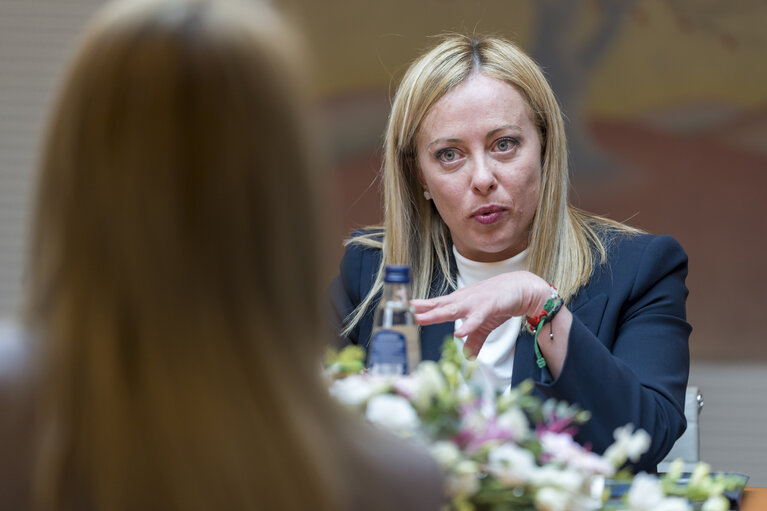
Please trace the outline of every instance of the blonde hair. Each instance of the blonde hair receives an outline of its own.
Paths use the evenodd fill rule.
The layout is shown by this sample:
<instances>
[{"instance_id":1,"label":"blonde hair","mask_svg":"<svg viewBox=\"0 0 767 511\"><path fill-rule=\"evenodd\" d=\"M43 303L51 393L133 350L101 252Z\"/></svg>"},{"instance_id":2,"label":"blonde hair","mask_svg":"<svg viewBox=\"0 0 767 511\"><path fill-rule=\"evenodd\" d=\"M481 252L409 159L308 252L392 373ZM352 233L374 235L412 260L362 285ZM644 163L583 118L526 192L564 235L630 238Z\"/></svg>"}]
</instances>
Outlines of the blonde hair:
<instances>
[{"instance_id":1,"label":"blonde hair","mask_svg":"<svg viewBox=\"0 0 767 511\"><path fill-rule=\"evenodd\" d=\"M556 286L565 300L570 299L588 280L596 261L604 261L606 253L602 238L607 231L630 233L636 231L622 224L586 213L569 205L567 199L569 183L566 138L561 112L552 90L536 63L514 44L497 36L472 36L453 34L444 37L440 43L413 62L406 72L395 95L386 130L381 171L384 207L384 225L367 227L371 232L353 237L346 242L382 250L382 264L373 287L365 298L347 319L343 333L348 334L371 306L382 287L383 267L388 264L408 264L414 271L413 293L415 297L429 297L431 290L433 273L437 268L443 277L444 287L435 292L442 294L456 287L450 268L451 234L431 202L423 198L417 176L416 139L421 123L431 108L441 97L475 73L505 81L515 87L525 100L531 119L538 128L542 146L541 190L529 240L528 269Z\"/></svg>"},{"instance_id":2,"label":"blonde hair","mask_svg":"<svg viewBox=\"0 0 767 511\"><path fill-rule=\"evenodd\" d=\"M293 36L271 9L263 4L231 0L132 0L109 5L91 23L64 80L48 130L41 167L30 261L29 320L44 353L36 505L42 509L329 509L340 508L339 430L350 425L338 416L318 372L324 342L317 330L322 323L318 215L315 172L310 163Z\"/></svg>"}]
</instances>

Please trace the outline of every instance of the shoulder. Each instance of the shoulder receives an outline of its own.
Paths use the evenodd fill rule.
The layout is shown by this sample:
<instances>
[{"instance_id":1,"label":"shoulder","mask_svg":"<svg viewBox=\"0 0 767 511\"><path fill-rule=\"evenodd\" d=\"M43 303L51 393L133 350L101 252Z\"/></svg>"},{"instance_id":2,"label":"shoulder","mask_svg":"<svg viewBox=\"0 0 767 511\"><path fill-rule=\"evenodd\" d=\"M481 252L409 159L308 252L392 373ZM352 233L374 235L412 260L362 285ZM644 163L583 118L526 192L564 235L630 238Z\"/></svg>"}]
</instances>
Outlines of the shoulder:
<instances>
[{"instance_id":1,"label":"shoulder","mask_svg":"<svg viewBox=\"0 0 767 511\"><path fill-rule=\"evenodd\" d=\"M0 501L4 502L4 509L24 509L23 503L29 481L27 477L32 464L32 439L31 435L33 419L32 388L32 355L29 340L15 323L0 321L0 451L3 455L0 459Z\"/></svg>"},{"instance_id":2,"label":"shoulder","mask_svg":"<svg viewBox=\"0 0 767 511\"><path fill-rule=\"evenodd\" d=\"M382 256L383 230L361 230L355 231L347 242L345 252L340 264L340 275L347 293L353 291L357 303L365 296L374 283L380 267Z\"/></svg>"},{"instance_id":3,"label":"shoulder","mask_svg":"<svg viewBox=\"0 0 767 511\"><path fill-rule=\"evenodd\" d=\"M380 257L381 250L383 245L384 237L384 230L375 228L373 229L356 229L345 243L346 249L344 258Z\"/></svg>"},{"instance_id":4,"label":"shoulder","mask_svg":"<svg viewBox=\"0 0 767 511\"><path fill-rule=\"evenodd\" d=\"M637 269L643 266L661 266L687 264L687 255L679 242L670 235L658 235L642 233L618 233L606 234L602 236L602 241L605 247L607 257L605 263L601 266L606 266L612 271L620 270Z\"/></svg>"},{"instance_id":5,"label":"shoulder","mask_svg":"<svg viewBox=\"0 0 767 511\"><path fill-rule=\"evenodd\" d=\"M609 259L613 259L617 257L630 257L633 255L640 255L649 249L651 254L655 252L676 251L685 252L679 242L672 236L665 234L660 235L642 232L625 231L607 227L596 231L601 242L604 247Z\"/></svg>"},{"instance_id":6,"label":"shoulder","mask_svg":"<svg viewBox=\"0 0 767 511\"><path fill-rule=\"evenodd\" d=\"M687 294L685 284L688 268L688 256L679 242L671 236L640 233L618 233L606 234L602 239L606 252L606 259L602 264L596 263L591 279L587 285L591 292L602 291L612 294L625 293L627 299L631 296L640 296L645 294L651 289L661 285L670 292L681 297Z\"/></svg>"}]
</instances>

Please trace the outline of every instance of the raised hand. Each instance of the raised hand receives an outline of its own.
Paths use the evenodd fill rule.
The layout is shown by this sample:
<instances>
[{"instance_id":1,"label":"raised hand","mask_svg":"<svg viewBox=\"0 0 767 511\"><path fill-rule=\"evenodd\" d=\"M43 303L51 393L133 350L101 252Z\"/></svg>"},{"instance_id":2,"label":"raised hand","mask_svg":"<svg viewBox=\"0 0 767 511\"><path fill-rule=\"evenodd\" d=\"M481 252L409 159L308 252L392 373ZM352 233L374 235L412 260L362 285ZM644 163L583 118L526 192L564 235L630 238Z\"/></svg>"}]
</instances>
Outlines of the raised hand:
<instances>
[{"instance_id":1,"label":"raised hand","mask_svg":"<svg viewBox=\"0 0 767 511\"><path fill-rule=\"evenodd\" d=\"M490 332L512 317L537 314L551 294L551 289L548 283L536 275L525 271L502 274L455 291L445 296L428 299L412 300L416 319L420 324L425 325L463 319L461 327L454 332L456 337L467 337L464 347L472 356L476 356Z\"/></svg>"}]
</instances>

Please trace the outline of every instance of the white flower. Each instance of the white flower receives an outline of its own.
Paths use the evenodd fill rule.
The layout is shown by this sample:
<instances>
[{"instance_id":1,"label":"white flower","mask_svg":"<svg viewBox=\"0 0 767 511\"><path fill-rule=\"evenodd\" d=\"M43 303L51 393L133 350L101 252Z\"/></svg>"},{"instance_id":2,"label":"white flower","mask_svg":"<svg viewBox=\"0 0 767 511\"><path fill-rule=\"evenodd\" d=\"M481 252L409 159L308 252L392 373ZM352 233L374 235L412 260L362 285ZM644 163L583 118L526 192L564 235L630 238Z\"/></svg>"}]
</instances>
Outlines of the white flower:
<instances>
[{"instance_id":1,"label":"white flower","mask_svg":"<svg viewBox=\"0 0 767 511\"><path fill-rule=\"evenodd\" d=\"M445 478L445 486L447 495L452 498L459 496L469 497L478 491L480 486L478 475L479 467L475 462L468 460L463 460L457 464L449 474Z\"/></svg>"},{"instance_id":2,"label":"white flower","mask_svg":"<svg viewBox=\"0 0 767 511\"><path fill-rule=\"evenodd\" d=\"M573 493L579 492L583 488L585 479L584 475L573 469L560 469L552 465L547 465L536 470L531 476L530 481L533 485L543 487L555 487Z\"/></svg>"},{"instance_id":3,"label":"white flower","mask_svg":"<svg viewBox=\"0 0 767 511\"><path fill-rule=\"evenodd\" d=\"M636 511L653 510L664 499L664 494L659 482L656 478L644 473L638 473L635 477L628 492L628 503L631 509Z\"/></svg>"},{"instance_id":4,"label":"white flower","mask_svg":"<svg viewBox=\"0 0 767 511\"><path fill-rule=\"evenodd\" d=\"M437 441L430 448L430 452L437 462L444 477L445 486L445 490L448 496L452 498L459 496L470 496L477 492L480 486L478 474L480 469L479 465L474 461L462 459L461 453L457 446L452 442L448 441Z\"/></svg>"},{"instance_id":5,"label":"white flower","mask_svg":"<svg viewBox=\"0 0 767 511\"><path fill-rule=\"evenodd\" d=\"M400 395L411 401L417 389L417 383L412 374L410 375L404 375L393 378L392 387L395 392Z\"/></svg>"},{"instance_id":6,"label":"white flower","mask_svg":"<svg viewBox=\"0 0 767 511\"><path fill-rule=\"evenodd\" d=\"M567 492L551 487L543 487L536 493L535 498L536 509L540 511L567 511L571 496Z\"/></svg>"},{"instance_id":7,"label":"white flower","mask_svg":"<svg viewBox=\"0 0 767 511\"><path fill-rule=\"evenodd\" d=\"M701 511L728 511L730 508L730 504L728 499L722 495L717 495L710 497L704 502L702 506Z\"/></svg>"},{"instance_id":8,"label":"white flower","mask_svg":"<svg viewBox=\"0 0 767 511\"><path fill-rule=\"evenodd\" d=\"M537 469L534 457L532 453L511 443L505 444L491 448L488 453L487 471L500 481L506 485L512 487L519 486L526 483Z\"/></svg>"},{"instance_id":9,"label":"white flower","mask_svg":"<svg viewBox=\"0 0 767 511\"><path fill-rule=\"evenodd\" d=\"M451 468L457 464L461 459L461 453L457 446L453 442L447 441L438 441L431 445L430 450L433 457L441 469L446 470Z\"/></svg>"},{"instance_id":10,"label":"white flower","mask_svg":"<svg viewBox=\"0 0 767 511\"><path fill-rule=\"evenodd\" d=\"M627 453L629 459L633 462L637 462L640 458L648 449L651 443L651 438L648 433L643 430L638 430L629 438Z\"/></svg>"},{"instance_id":11,"label":"white flower","mask_svg":"<svg viewBox=\"0 0 767 511\"><path fill-rule=\"evenodd\" d=\"M691 508L686 500L678 497L666 498L662 489L659 479L645 473L639 473L635 477L629 490L628 495L628 500L629 508L633 511L687 511Z\"/></svg>"},{"instance_id":12,"label":"white flower","mask_svg":"<svg viewBox=\"0 0 767 511\"><path fill-rule=\"evenodd\" d=\"M383 382L365 377L361 375L352 375L345 378L337 380L330 386L329 393L342 403L348 406L358 407L362 405L373 395L382 390Z\"/></svg>"},{"instance_id":13,"label":"white flower","mask_svg":"<svg viewBox=\"0 0 767 511\"><path fill-rule=\"evenodd\" d=\"M382 394L371 397L367 405L366 416L367 420L384 428L400 436L408 437L413 436L420 425L420 421L415 410L407 399L397 395L386 394Z\"/></svg>"},{"instance_id":14,"label":"white flower","mask_svg":"<svg viewBox=\"0 0 767 511\"><path fill-rule=\"evenodd\" d=\"M512 407L497 417L497 422L499 426L511 432L512 438L516 441L520 441L526 439L530 432L529 423L527 418L523 412L517 407Z\"/></svg>"},{"instance_id":15,"label":"white flower","mask_svg":"<svg viewBox=\"0 0 767 511\"><path fill-rule=\"evenodd\" d=\"M429 407L433 398L436 398L447 390L447 386L437 363L430 361L422 361L413 375L415 384L411 400L416 408L423 411Z\"/></svg>"},{"instance_id":16,"label":"white flower","mask_svg":"<svg viewBox=\"0 0 767 511\"><path fill-rule=\"evenodd\" d=\"M607 460L617 467L622 465L629 459L634 462L638 461L642 454L649 448L651 439L649 435L643 430L638 430L632 434L633 425L629 424L619 428L614 431L615 443L608 447L603 456Z\"/></svg>"}]
</instances>

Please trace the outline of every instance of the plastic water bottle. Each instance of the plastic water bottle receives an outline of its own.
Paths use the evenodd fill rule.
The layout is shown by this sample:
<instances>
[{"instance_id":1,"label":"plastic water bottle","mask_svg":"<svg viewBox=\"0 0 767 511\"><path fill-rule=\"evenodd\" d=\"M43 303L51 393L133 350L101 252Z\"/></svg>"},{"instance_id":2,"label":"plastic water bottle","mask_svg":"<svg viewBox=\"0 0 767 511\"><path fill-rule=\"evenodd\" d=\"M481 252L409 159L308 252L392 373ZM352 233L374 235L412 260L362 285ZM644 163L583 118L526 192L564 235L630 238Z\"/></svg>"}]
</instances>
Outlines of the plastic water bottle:
<instances>
[{"instance_id":1,"label":"plastic water bottle","mask_svg":"<svg viewBox=\"0 0 767 511\"><path fill-rule=\"evenodd\" d=\"M419 332L410 303L411 293L410 267L402 265L385 266L383 294L375 315L368 361L371 373L377 375L392 375L407 374L413 371L420 362L421 357Z\"/></svg>"}]
</instances>

